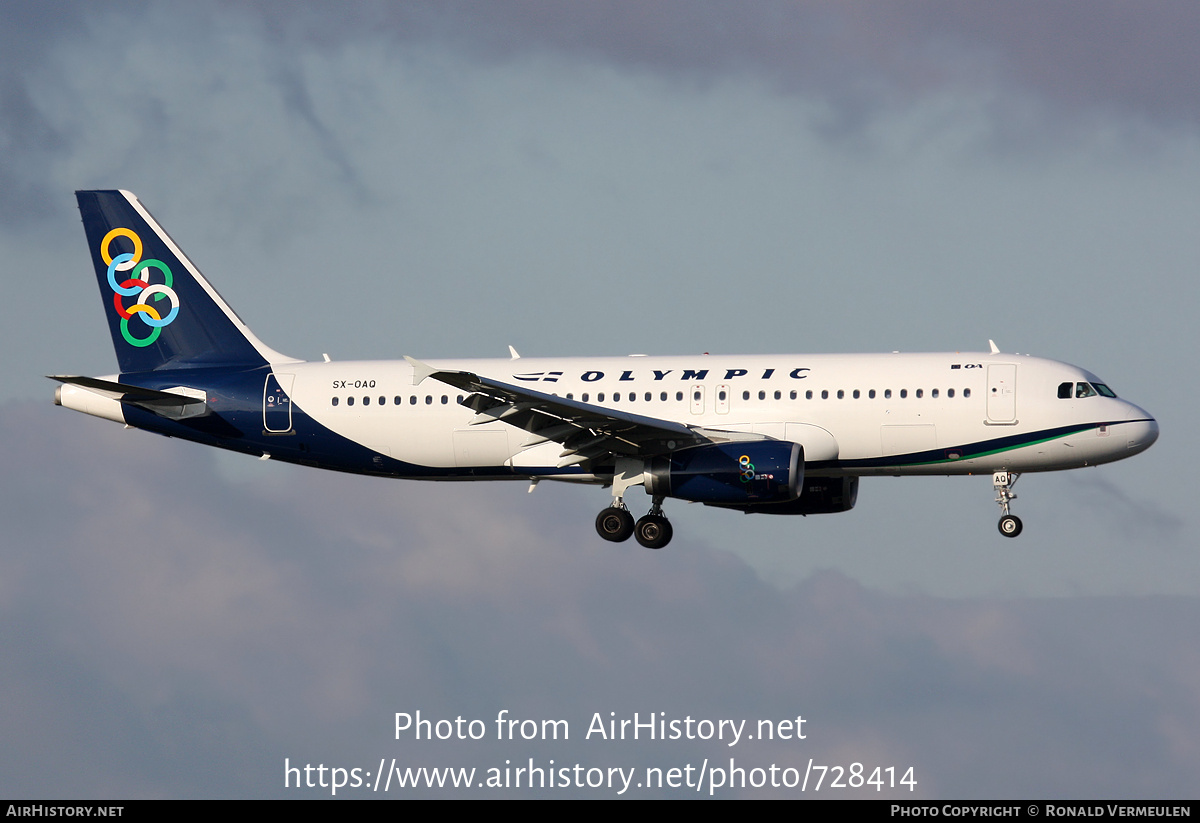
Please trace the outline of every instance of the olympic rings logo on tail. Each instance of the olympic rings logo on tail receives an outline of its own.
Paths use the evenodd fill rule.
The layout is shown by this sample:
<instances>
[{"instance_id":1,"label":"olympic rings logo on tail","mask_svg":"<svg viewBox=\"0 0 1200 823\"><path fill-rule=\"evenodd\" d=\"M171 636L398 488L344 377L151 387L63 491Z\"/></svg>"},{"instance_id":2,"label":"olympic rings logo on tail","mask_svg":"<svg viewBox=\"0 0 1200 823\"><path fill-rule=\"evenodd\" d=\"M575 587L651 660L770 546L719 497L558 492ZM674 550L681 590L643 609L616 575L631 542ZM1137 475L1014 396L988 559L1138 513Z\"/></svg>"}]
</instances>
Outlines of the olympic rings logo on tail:
<instances>
[{"instance_id":1,"label":"olympic rings logo on tail","mask_svg":"<svg viewBox=\"0 0 1200 823\"><path fill-rule=\"evenodd\" d=\"M108 266L107 273L108 284L114 293L114 306L121 319L121 334L129 344L138 347L148 347L158 339L162 328L173 322L179 314L180 301L173 289L173 275L166 263L153 258L142 260L143 244L138 234L127 228L114 228L107 233L100 244L101 257ZM133 252L111 255L110 244L117 237L124 237L133 243ZM144 337L136 337L130 331L130 322L135 316L151 331ZM157 303L167 298L171 307L164 317L160 309L149 304L150 297ZM156 285L150 282L150 269L157 269L162 275L164 282ZM134 305L124 307L123 298L137 295ZM117 272L122 273L123 279L118 283ZM130 272L126 279L124 272Z\"/></svg>"}]
</instances>

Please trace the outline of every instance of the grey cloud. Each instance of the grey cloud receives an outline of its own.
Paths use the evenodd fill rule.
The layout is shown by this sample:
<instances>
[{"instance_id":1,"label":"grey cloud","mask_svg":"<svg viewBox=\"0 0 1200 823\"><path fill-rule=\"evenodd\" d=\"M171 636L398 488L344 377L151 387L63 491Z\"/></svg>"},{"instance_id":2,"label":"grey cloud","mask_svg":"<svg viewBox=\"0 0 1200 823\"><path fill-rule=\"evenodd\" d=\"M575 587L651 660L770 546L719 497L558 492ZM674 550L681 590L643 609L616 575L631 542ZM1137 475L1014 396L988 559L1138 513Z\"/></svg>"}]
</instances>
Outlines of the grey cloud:
<instances>
[{"instance_id":1,"label":"grey cloud","mask_svg":"<svg viewBox=\"0 0 1200 823\"><path fill-rule=\"evenodd\" d=\"M923 95L949 90L991 96L999 83L1043 99L1051 109L1125 111L1161 124L1194 126L1200 115L1200 91L1182 79L1196 74L1195 36L1200 27L1200 11L1190 2L1172 2L1134 7L1118 2L966 4L933 0L911 3L764 2L741 8L718 2L635 3L613 0L582 5L518 0L506 3L444 3L433 6L365 3L333 15L321 8L299 12L290 4L263 2L253 8L275 27L297 32L313 43L332 43L369 32L404 42L427 40L456 44L480 56L499 59L540 51L711 81L732 72L758 75L781 90L815 95L831 104L841 121L851 122L875 111L908 105Z\"/></svg>"},{"instance_id":2,"label":"grey cloud","mask_svg":"<svg viewBox=\"0 0 1200 823\"><path fill-rule=\"evenodd\" d=\"M756 78L773 90L820 102L813 126L830 139L861 138L882 115L901 112L941 94L953 94L982 111L993 143L1026 147L1052 133L1063 112L1085 121L1098 114L1136 132L1134 121L1192 128L1200 118L1200 98L1194 86L1179 80L1197 73L1191 41L1200 21L1195 5L1170 2L1132 10L1119 3L1006 6L930 2L903 4L763 3L744 8L706 2L680 4L608 2L568 5L541 2L408 4L366 3L310 6L271 2L203 5L126 3L102 5L14 2L0 10L0 212L12 226L62 212L62 201L51 189L55 169L93 152L107 152L91 173L99 179L141 168L170 146L174 163L184 162L192 139L203 141L208 111L224 125L222 98L287 112L294 132L281 163L307 144L359 201L371 190L343 128L316 107L304 65L310 51L384 47L392 60L419 47L441 49L484 63L547 56L573 63L604 64L702 85ZM136 106L137 141L125 146L113 145L111 125L62 115L82 106L94 117L96 100L57 100L65 91ZM184 57L187 81L168 82L176 53ZM175 131L191 119L195 135ZM149 50L156 59L139 61L135 53ZM80 72L101 79L81 84Z\"/></svg>"},{"instance_id":3,"label":"grey cloud","mask_svg":"<svg viewBox=\"0 0 1200 823\"><path fill-rule=\"evenodd\" d=\"M1184 79L1197 73L1194 38L1200 27L1200 9L1183 1L1133 8L1119 2L993 5L937 2L859 4L767 2L744 8L716 2L654 3L604 2L566 5L538 2L406 4L374 3L299 6L279 2L155 5L133 2L97 7L80 4L8 3L0 13L0 146L23 162L0 165L5 184L0 208L14 219L52 209L44 184L46 164L83 138L46 118L39 100L41 84L61 84L63 50L74 51L81 38L105 38L104 49L117 56L121 47L107 44L120 31L134 44L147 32L221 61L237 38L258 42L273 67L266 70L284 104L345 180L363 189L336 131L316 113L298 67L308 49L351 49L377 43L444 46L480 60L506 60L538 54L664 74L686 82L713 83L729 78L757 77L774 89L824 101L826 134L844 137L858 133L882 114L902 111L936 94L959 94L989 112L990 127L1002 141L1045 132L1057 113L1128 116L1161 125L1192 127L1200 120L1200 92ZM94 62L82 70L110 71Z\"/></svg>"},{"instance_id":4,"label":"grey cloud","mask_svg":"<svg viewBox=\"0 0 1200 823\"><path fill-rule=\"evenodd\" d=\"M46 54L61 37L73 35L81 28L82 5L70 3L11 2L0 5L0 159L0 216L7 224L17 224L35 220L54 213L55 196L48 188L45 180L20 174L22 167L31 162L43 169L46 157L63 148L64 138L43 115L29 85L30 75L45 64Z\"/></svg>"},{"instance_id":5,"label":"grey cloud","mask_svg":"<svg viewBox=\"0 0 1200 823\"><path fill-rule=\"evenodd\" d=\"M1046 4L1026 0L1002 6L987 4L926 3L905 5L912 16L902 31L908 34L916 24L925 28L933 40L944 37L993 65L998 73L1057 104L1132 112L1164 124L1194 127L1200 116L1200 87L1180 80L1196 74L1197 58L1193 42L1200 31L1200 10L1192 3L1175 1L1137 7L1117 1Z\"/></svg>"}]
</instances>

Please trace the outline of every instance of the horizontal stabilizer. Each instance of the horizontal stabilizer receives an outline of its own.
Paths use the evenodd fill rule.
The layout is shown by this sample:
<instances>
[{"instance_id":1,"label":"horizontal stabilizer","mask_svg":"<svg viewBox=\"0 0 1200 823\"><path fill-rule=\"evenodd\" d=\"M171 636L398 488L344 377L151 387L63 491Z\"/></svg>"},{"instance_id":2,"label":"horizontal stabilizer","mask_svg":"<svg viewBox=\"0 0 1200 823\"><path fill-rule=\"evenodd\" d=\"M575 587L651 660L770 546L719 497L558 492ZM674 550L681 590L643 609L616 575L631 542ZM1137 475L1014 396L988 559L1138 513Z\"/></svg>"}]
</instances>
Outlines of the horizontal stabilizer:
<instances>
[{"instance_id":1,"label":"horizontal stabilizer","mask_svg":"<svg viewBox=\"0 0 1200 823\"><path fill-rule=\"evenodd\" d=\"M180 392L190 392L188 394L148 389L137 386L83 376L59 375L47 375L51 379L67 384L74 385L103 396L139 407L164 418L177 420L205 415L209 411L203 392L179 387ZM193 392L200 396L189 396Z\"/></svg>"}]
</instances>

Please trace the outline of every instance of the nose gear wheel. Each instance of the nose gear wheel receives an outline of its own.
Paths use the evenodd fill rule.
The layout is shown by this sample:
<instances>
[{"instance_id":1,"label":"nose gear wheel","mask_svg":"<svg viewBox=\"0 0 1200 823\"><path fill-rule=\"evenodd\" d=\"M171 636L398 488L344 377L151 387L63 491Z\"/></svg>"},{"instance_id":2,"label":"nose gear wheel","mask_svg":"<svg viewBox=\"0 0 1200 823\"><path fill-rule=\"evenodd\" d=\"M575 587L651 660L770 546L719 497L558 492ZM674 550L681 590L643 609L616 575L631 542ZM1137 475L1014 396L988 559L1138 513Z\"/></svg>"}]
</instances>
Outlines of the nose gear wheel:
<instances>
[{"instance_id":1,"label":"nose gear wheel","mask_svg":"<svg viewBox=\"0 0 1200 823\"><path fill-rule=\"evenodd\" d=\"M1015 538L1023 531L1023 525L1020 518L1010 513L1010 502L1018 497L1011 490L1020 475L1012 472L1000 471L993 473L993 484L997 494L996 502L1001 506L1002 515L998 524L998 530L1004 537Z\"/></svg>"}]
</instances>

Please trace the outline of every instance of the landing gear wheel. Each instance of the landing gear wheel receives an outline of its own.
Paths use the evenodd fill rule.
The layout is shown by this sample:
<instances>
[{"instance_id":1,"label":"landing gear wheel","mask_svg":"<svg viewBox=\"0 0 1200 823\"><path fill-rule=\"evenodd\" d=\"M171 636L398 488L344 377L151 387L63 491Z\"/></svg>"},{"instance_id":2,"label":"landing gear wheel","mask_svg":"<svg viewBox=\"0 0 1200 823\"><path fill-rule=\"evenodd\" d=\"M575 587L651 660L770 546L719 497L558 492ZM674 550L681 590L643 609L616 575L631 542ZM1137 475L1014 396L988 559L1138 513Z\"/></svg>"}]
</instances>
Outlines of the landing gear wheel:
<instances>
[{"instance_id":1,"label":"landing gear wheel","mask_svg":"<svg viewBox=\"0 0 1200 823\"><path fill-rule=\"evenodd\" d=\"M1013 538L1017 537L1022 532L1023 526L1022 521L1016 515L1005 515L999 520L998 527L1000 533L1006 537Z\"/></svg>"},{"instance_id":2,"label":"landing gear wheel","mask_svg":"<svg viewBox=\"0 0 1200 823\"><path fill-rule=\"evenodd\" d=\"M595 521L596 530L601 537L612 542L622 542L628 539L634 532L634 520L632 516L625 508L610 507L600 512Z\"/></svg>"},{"instance_id":3,"label":"landing gear wheel","mask_svg":"<svg viewBox=\"0 0 1200 823\"><path fill-rule=\"evenodd\" d=\"M1020 475L1016 472L1002 471L993 472L993 484L997 494L996 501L1000 506L1002 515L998 524L998 529L1003 536L1010 538L1015 538L1022 532L1023 524L1018 517L1010 513L1010 502L1018 497L1013 493L1012 489Z\"/></svg>"},{"instance_id":4,"label":"landing gear wheel","mask_svg":"<svg viewBox=\"0 0 1200 823\"><path fill-rule=\"evenodd\" d=\"M673 535L673 530L668 520L660 515L648 514L638 520L634 529L634 534L639 544L650 549L659 549L665 547L670 541Z\"/></svg>"}]
</instances>

